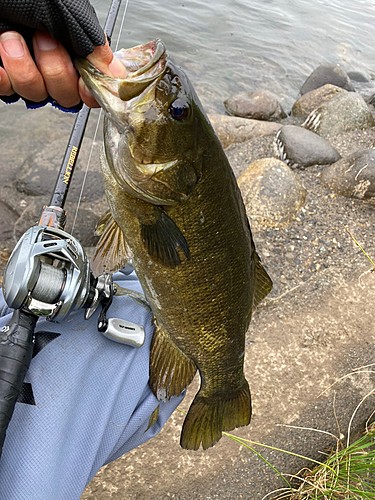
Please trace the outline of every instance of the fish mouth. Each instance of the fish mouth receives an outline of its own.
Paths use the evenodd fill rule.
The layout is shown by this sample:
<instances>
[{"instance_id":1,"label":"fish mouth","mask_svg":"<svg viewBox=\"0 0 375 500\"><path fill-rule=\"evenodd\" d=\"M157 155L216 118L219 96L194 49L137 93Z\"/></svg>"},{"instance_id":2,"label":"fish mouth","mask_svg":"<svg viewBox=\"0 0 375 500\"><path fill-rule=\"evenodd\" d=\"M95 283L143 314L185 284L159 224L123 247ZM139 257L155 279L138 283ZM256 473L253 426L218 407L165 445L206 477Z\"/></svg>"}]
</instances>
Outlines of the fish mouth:
<instances>
[{"instance_id":1,"label":"fish mouth","mask_svg":"<svg viewBox=\"0 0 375 500\"><path fill-rule=\"evenodd\" d=\"M161 40L157 39L150 42L128 49L122 49L114 53L127 70L127 75L125 79L114 78L104 74L86 59L78 58L74 61L75 65L83 80L99 104L113 117L114 114L123 112L125 109L124 104L141 95L143 91L164 74L166 67L167 57L165 45ZM122 101L122 106L120 110L118 100Z\"/></svg>"}]
</instances>

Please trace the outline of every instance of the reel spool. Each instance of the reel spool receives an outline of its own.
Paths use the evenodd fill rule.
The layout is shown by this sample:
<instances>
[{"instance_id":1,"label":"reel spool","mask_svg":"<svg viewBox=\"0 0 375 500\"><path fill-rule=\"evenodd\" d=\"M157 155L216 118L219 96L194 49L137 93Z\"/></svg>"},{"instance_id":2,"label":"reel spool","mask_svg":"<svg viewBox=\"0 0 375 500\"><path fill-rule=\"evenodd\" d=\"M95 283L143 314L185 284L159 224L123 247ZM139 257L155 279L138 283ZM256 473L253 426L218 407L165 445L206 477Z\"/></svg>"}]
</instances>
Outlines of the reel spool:
<instances>
[{"instance_id":1,"label":"reel spool","mask_svg":"<svg viewBox=\"0 0 375 500\"><path fill-rule=\"evenodd\" d=\"M4 297L9 307L15 309L22 308L37 316L43 316L50 320L61 322L71 311L85 306L90 299L90 291L93 279L90 272L88 260L79 241L67 233L59 229L40 226L34 226L28 230L18 242L8 262L3 285Z\"/></svg>"}]
</instances>

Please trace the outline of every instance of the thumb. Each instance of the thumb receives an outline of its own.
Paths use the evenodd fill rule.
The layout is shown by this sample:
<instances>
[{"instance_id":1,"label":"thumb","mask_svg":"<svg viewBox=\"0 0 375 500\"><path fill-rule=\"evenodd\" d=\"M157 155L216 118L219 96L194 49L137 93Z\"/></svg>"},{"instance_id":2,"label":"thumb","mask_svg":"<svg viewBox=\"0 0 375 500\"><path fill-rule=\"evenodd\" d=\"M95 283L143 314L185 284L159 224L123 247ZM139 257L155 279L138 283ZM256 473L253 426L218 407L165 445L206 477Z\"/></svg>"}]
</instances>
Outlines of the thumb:
<instances>
[{"instance_id":1,"label":"thumb","mask_svg":"<svg viewBox=\"0 0 375 500\"><path fill-rule=\"evenodd\" d=\"M114 55L109 45L108 40L106 40L106 44L102 46L96 46L93 52L87 56L87 59L97 68L104 73L115 78L125 78L127 74L126 70L124 66Z\"/></svg>"},{"instance_id":2,"label":"thumb","mask_svg":"<svg viewBox=\"0 0 375 500\"><path fill-rule=\"evenodd\" d=\"M86 57L94 66L105 74L114 78L126 78L127 73L124 66L114 55L107 40L105 46L96 46L93 52ZM90 92L81 78L79 80L79 91L82 101L88 106L92 108L100 107Z\"/></svg>"}]
</instances>

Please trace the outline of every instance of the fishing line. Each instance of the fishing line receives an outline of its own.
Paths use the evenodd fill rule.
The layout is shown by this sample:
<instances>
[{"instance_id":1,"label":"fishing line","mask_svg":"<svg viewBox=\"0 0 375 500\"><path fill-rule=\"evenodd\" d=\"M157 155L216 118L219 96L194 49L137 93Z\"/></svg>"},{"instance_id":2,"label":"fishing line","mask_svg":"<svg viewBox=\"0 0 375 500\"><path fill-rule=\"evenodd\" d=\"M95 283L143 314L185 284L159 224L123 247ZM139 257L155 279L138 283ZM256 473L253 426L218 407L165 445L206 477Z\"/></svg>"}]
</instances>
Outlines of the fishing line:
<instances>
[{"instance_id":1,"label":"fishing line","mask_svg":"<svg viewBox=\"0 0 375 500\"><path fill-rule=\"evenodd\" d=\"M95 129L95 130L87 162L83 179L80 192L76 209L72 226L71 233L73 237L73 235L77 219L78 213L82 198L89 167L97 135L102 114L102 109L101 107L99 114ZM119 44L121 35L123 28L128 6L130 0L126 0L126 2L123 14L115 47L115 51L117 51Z\"/></svg>"}]
</instances>

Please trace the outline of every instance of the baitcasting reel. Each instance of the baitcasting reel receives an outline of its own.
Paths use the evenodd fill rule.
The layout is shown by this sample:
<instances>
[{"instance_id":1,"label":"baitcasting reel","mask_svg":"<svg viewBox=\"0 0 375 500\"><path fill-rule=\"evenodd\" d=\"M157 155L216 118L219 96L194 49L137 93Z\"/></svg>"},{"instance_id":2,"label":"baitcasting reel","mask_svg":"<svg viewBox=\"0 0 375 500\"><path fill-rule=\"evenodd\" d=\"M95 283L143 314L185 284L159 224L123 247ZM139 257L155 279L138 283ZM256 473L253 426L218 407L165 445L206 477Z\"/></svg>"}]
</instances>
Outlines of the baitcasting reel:
<instances>
[{"instance_id":1,"label":"baitcasting reel","mask_svg":"<svg viewBox=\"0 0 375 500\"><path fill-rule=\"evenodd\" d=\"M116 291L110 274L103 274L96 279L90 271L89 262L81 245L78 240L60 229L42 226L34 226L28 230L18 242L8 262L3 285L4 297L9 307L17 310L21 309L38 317L46 317L49 321L60 322L71 312L81 308L86 308L85 319L89 319L101 303L102 308L98 321L98 330L104 334L109 339L136 347L140 347L144 341L144 330L142 326L118 319L106 319L106 313L112 302L113 295Z\"/></svg>"}]
</instances>

